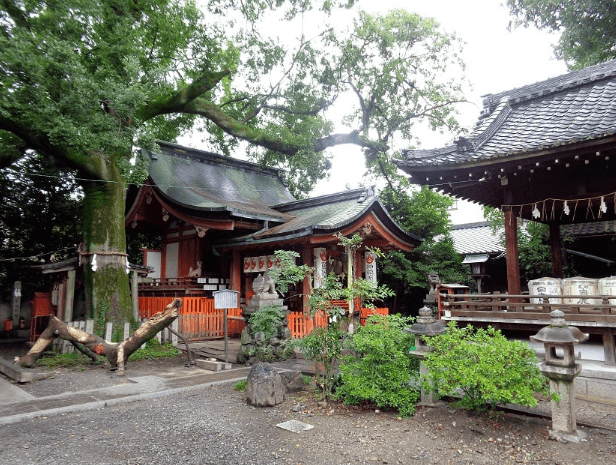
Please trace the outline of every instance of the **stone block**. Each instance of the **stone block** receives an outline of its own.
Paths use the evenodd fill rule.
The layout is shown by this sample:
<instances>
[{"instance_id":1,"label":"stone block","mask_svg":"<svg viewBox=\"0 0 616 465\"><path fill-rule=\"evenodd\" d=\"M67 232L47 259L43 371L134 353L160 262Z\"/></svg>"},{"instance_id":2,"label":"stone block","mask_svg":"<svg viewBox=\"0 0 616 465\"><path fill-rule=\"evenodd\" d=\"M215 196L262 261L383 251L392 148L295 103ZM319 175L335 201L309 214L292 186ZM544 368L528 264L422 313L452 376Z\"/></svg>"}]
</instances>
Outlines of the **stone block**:
<instances>
[{"instance_id":1,"label":"stone block","mask_svg":"<svg viewBox=\"0 0 616 465\"><path fill-rule=\"evenodd\" d=\"M33 380L33 372L29 369L25 369L16 364L11 360L4 358L0 358L0 371L8 377L21 383L30 382Z\"/></svg>"},{"instance_id":2,"label":"stone block","mask_svg":"<svg viewBox=\"0 0 616 465\"><path fill-rule=\"evenodd\" d=\"M297 371L285 371L280 374L283 384L288 392L296 392L301 391L305 388L305 384L302 378L301 372Z\"/></svg>"},{"instance_id":3,"label":"stone block","mask_svg":"<svg viewBox=\"0 0 616 465\"><path fill-rule=\"evenodd\" d=\"M273 369L272 365L265 363L258 363L252 367L247 379L247 400L250 404L258 407L273 406L280 404L284 401L286 390L279 373Z\"/></svg>"},{"instance_id":4,"label":"stone block","mask_svg":"<svg viewBox=\"0 0 616 465\"><path fill-rule=\"evenodd\" d=\"M196 366L199 368L217 372L219 371L231 369L231 364L225 364L224 362L209 360L200 359L196 361Z\"/></svg>"}]
</instances>

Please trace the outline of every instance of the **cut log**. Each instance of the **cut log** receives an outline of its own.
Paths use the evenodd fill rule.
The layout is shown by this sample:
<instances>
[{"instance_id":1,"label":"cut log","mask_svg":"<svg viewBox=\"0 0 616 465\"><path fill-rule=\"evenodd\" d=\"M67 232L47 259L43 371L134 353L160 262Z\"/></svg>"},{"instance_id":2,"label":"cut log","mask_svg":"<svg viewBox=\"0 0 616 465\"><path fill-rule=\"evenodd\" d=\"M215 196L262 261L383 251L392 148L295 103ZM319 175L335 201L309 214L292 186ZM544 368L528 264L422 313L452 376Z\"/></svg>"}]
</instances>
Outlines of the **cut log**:
<instances>
[{"instance_id":1,"label":"cut log","mask_svg":"<svg viewBox=\"0 0 616 465\"><path fill-rule=\"evenodd\" d=\"M76 328L70 327L56 317L51 315L49 324L26 355L16 358L15 362L23 367L33 367L37 360L45 350L57 337L69 341L82 352L91 357L94 354L106 357L119 376L124 375L126 362L130 355L138 349L143 344L154 337L158 332L167 327L179 316L179 309L182 305L181 299L175 298L164 310L147 319L130 337L119 343L113 343L93 334L89 334Z\"/></svg>"}]
</instances>

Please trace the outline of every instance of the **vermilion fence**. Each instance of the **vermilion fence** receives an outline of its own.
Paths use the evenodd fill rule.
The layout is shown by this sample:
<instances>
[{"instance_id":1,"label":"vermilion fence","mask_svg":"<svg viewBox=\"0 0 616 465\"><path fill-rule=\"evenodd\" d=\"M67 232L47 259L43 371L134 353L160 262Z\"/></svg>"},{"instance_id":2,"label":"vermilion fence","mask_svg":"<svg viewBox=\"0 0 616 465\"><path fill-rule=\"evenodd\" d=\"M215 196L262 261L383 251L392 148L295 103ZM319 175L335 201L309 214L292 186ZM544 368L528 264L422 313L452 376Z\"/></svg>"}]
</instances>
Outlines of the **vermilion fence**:
<instances>
[{"instance_id":1,"label":"vermilion fence","mask_svg":"<svg viewBox=\"0 0 616 465\"><path fill-rule=\"evenodd\" d=\"M327 327L327 315L323 312L319 312L314 316L309 315L296 312L291 312L288 316L288 327L291 332L292 338L302 338L308 334L316 327Z\"/></svg>"},{"instance_id":2,"label":"vermilion fence","mask_svg":"<svg viewBox=\"0 0 616 465\"><path fill-rule=\"evenodd\" d=\"M182 307L180 308L179 325L179 330L185 337L192 339L210 337L220 337L224 336L224 324L223 320L224 310L218 310L214 309L214 299L205 297L186 297L180 298L182 301ZM139 312L141 318L150 317L156 313L162 311L173 300L168 297L139 297ZM244 321L228 319L228 334L231 336L239 336L245 325ZM237 317L241 316L241 309L236 308L234 309L228 309L228 317Z\"/></svg>"},{"instance_id":3,"label":"vermilion fence","mask_svg":"<svg viewBox=\"0 0 616 465\"><path fill-rule=\"evenodd\" d=\"M385 316L389 315L389 309L387 308L363 308L361 309L360 318L360 325L365 326L367 318L371 315L376 314L382 315Z\"/></svg>"},{"instance_id":4,"label":"vermilion fence","mask_svg":"<svg viewBox=\"0 0 616 465\"><path fill-rule=\"evenodd\" d=\"M215 310L213 299L205 297L181 297L183 304L180 309L179 326L179 331L186 337L193 339L209 337L220 337L224 336L223 317L223 310ZM316 327L326 327L328 322L325 312L319 312L314 316L292 312L288 316L288 325L293 338L301 338L307 335ZM140 318L149 317L158 312L162 311L171 301L169 297L139 297L139 304ZM360 313L360 325L364 325L369 315L373 314L388 315L390 311L386 308L377 308L373 309L361 308ZM245 325L245 321L228 319L228 331L230 336L239 336ZM348 301L332 301L332 305L348 310ZM241 309L228 309L228 317L241 317Z\"/></svg>"}]
</instances>

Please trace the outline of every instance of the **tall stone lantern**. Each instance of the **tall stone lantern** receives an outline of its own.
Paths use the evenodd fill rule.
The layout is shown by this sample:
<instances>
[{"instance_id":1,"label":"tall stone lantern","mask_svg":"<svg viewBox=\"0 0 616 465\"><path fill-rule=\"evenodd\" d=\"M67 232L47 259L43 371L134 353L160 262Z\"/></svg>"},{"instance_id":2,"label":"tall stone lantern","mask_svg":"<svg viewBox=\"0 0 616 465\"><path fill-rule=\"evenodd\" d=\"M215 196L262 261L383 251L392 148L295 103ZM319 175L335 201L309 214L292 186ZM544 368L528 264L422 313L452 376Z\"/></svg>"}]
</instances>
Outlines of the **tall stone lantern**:
<instances>
[{"instance_id":1,"label":"tall stone lantern","mask_svg":"<svg viewBox=\"0 0 616 465\"><path fill-rule=\"evenodd\" d=\"M413 355L417 356L420 362L420 377L427 379L428 371L423 362L426 355L433 350L423 339L423 336L434 336L445 333L447 329L443 320L435 320L431 309L425 306L419 310L419 316L413 325L404 331L415 334L415 347L412 351ZM424 406L435 406L438 404L434 392L427 392L421 387L421 400L417 405Z\"/></svg>"},{"instance_id":2,"label":"tall stone lantern","mask_svg":"<svg viewBox=\"0 0 616 465\"><path fill-rule=\"evenodd\" d=\"M541 329L536 335L530 337L531 341L543 343L545 348L545 360L540 366L541 371L550 381L550 391L560 396L559 402L551 401L552 421L552 428L549 432L551 438L562 441L568 441L577 443L583 440L586 436L585 432L577 429L575 405L574 379L581 371L581 365L575 362L574 344L587 341L589 335L580 331L577 327L567 326L563 311L555 310L550 313L552 319L550 325ZM563 351L563 356L559 356L559 351Z\"/></svg>"}]
</instances>

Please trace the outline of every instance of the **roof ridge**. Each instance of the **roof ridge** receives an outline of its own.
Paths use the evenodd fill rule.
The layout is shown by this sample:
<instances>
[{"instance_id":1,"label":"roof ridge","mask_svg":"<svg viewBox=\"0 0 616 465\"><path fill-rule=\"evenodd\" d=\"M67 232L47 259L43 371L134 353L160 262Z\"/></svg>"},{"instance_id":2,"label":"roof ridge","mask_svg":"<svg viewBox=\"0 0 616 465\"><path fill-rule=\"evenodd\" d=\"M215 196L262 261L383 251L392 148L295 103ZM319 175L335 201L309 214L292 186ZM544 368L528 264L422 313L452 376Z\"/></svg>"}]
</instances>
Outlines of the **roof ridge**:
<instances>
[{"instance_id":1,"label":"roof ridge","mask_svg":"<svg viewBox=\"0 0 616 465\"><path fill-rule=\"evenodd\" d=\"M198 149L160 140L156 140L156 142L162 150L164 146L168 149L165 151L174 155L194 159L201 162L210 163L224 163L228 165L232 165L238 168L247 169L275 176L281 177L285 170L275 168L265 167L259 164L223 155L208 151ZM156 151L147 151L152 154L156 156Z\"/></svg>"},{"instance_id":2,"label":"roof ridge","mask_svg":"<svg viewBox=\"0 0 616 465\"><path fill-rule=\"evenodd\" d=\"M609 78L616 75L616 60L610 60L610 61L574 71L527 85L494 94L489 94L483 95L483 109L479 118L480 120L489 116L504 97L512 103L517 103L529 100L594 82L603 79Z\"/></svg>"},{"instance_id":3,"label":"roof ridge","mask_svg":"<svg viewBox=\"0 0 616 465\"><path fill-rule=\"evenodd\" d=\"M476 222L463 224L453 225L451 226L451 230L470 229L472 229L482 227L487 227L489 226L489 222L485 221L481 222Z\"/></svg>"},{"instance_id":4,"label":"roof ridge","mask_svg":"<svg viewBox=\"0 0 616 465\"><path fill-rule=\"evenodd\" d=\"M371 197L375 197L374 188L376 186L371 186L367 187L363 187L340 192L331 194L327 194L320 196L308 198L273 206L272 208L282 212L293 210L296 210L329 204L337 203L341 201L350 200L357 198L359 202Z\"/></svg>"}]
</instances>

